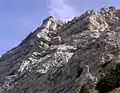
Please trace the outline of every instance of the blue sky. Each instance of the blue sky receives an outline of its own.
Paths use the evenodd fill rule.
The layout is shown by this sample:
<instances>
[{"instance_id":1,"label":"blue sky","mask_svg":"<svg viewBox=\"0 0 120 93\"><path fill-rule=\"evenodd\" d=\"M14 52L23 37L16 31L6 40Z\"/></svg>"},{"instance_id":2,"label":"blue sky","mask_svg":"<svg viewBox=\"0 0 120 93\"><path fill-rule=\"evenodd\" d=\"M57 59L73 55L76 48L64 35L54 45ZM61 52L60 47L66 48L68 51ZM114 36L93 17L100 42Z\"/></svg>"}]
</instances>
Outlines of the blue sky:
<instances>
[{"instance_id":1,"label":"blue sky","mask_svg":"<svg viewBox=\"0 0 120 93\"><path fill-rule=\"evenodd\" d=\"M12 48L16 46L32 31L36 28L41 25L43 18L44 20L47 16L52 15L56 17L57 19L68 20L69 20L75 16L79 15L83 13L88 9L93 9L98 10L102 7L107 6L115 6L118 8L120 8L120 0L0 0L0 55L1 55Z\"/></svg>"}]
</instances>

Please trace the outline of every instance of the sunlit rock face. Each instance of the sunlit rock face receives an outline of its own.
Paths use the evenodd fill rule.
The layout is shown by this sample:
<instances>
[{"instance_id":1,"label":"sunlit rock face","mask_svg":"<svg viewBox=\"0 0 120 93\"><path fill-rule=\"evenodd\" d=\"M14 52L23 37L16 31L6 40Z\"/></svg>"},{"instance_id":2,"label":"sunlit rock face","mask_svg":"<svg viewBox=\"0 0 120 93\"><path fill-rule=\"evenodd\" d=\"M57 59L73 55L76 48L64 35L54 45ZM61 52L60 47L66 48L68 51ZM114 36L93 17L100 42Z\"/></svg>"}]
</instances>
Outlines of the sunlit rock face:
<instances>
[{"instance_id":1,"label":"sunlit rock face","mask_svg":"<svg viewBox=\"0 0 120 93\"><path fill-rule=\"evenodd\" d=\"M103 8L98 12L93 10L89 10L85 13L80 16L76 17L67 23L56 19L54 17L50 16L44 20L42 25L32 32L16 47L1 56L0 60L0 93L11 93L74 93L78 92L82 85L88 84L91 89L93 89L103 73L111 68L115 67L116 64L120 62L120 10L113 7L106 7L108 8Z\"/></svg>"}]
</instances>

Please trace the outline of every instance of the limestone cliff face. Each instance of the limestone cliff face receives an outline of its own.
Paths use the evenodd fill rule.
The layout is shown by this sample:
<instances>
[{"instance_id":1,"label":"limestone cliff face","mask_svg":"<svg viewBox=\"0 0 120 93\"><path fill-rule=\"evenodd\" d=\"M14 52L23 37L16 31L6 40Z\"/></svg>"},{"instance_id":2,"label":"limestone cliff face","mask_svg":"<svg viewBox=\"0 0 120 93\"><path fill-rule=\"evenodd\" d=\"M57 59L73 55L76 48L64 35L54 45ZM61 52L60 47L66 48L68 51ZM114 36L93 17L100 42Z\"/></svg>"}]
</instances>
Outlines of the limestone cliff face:
<instances>
[{"instance_id":1,"label":"limestone cliff face","mask_svg":"<svg viewBox=\"0 0 120 93\"><path fill-rule=\"evenodd\" d=\"M116 64L120 62L120 11L111 6L107 8L102 8L100 12L96 12L92 10L87 11L86 13L80 16L75 18L67 23L59 20L56 20L51 16L44 20L42 25L35 30L35 31L31 33L16 47L1 56L0 60L0 89L1 93L5 92L12 93L75 93L79 90L81 86L87 83L92 90L102 74L109 69L115 67Z\"/></svg>"}]
</instances>

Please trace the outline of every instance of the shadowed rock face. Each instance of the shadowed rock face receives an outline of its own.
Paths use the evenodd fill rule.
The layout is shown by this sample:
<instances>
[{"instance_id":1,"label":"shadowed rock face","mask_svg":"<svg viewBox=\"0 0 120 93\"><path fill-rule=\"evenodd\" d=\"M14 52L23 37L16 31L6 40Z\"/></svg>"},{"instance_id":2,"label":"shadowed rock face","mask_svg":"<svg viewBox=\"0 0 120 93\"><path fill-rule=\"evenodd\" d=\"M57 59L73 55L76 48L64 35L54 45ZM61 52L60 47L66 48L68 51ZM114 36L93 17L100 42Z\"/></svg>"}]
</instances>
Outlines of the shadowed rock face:
<instances>
[{"instance_id":1,"label":"shadowed rock face","mask_svg":"<svg viewBox=\"0 0 120 93\"><path fill-rule=\"evenodd\" d=\"M19 45L6 53L0 58L0 92L17 93L76 93L81 86L87 83L92 90L99 79L100 75L111 68L115 67L116 64L120 62L120 52L119 54L120 46L120 11L111 6L106 8L102 8L100 12L97 12L93 10L89 10L84 14L78 17L76 17L71 21L67 23L59 20L55 20L55 18L51 16L44 20L42 25L33 32L28 35Z\"/></svg>"}]
</instances>

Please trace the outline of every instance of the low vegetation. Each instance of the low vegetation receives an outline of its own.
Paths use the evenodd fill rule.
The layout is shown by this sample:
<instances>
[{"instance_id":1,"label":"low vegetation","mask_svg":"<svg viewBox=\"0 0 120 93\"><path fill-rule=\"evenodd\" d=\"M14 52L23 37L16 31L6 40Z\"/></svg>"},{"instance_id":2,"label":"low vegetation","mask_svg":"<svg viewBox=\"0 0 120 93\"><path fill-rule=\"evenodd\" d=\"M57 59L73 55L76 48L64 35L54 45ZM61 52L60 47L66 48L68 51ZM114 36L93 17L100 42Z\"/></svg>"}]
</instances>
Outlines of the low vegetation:
<instances>
[{"instance_id":1,"label":"low vegetation","mask_svg":"<svg viewBox=\"0 0 120 93\"><path fill-rule=\"evenodd\" d=\"M113 90L114 89L119 87L120 85L120 65L119 63L116 67L116 69L111 69L113 70L108 71L108 73L106 73L104 77L101 78L99 82L98 82L96 86L96 90L100 91L98 92L101 93L106 93ZM115 92L111 92L109 93L113 93ZM116 93L120 93L120 92L116 92Z\"/></svg>"},{"instance_id":2,"label":"low vegetation","mask_svg":"<svg viewBox=\"0 0 120 93\"><path fill-rule=\"evenodd\" d=\"M83 85L79 93L91 93L87 90L89 89L85 86L87 85Z\"/></svg>"}]
</instances>

